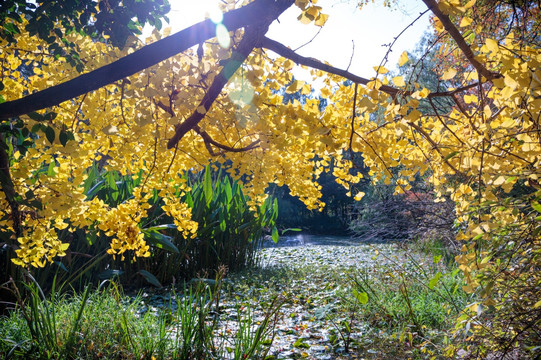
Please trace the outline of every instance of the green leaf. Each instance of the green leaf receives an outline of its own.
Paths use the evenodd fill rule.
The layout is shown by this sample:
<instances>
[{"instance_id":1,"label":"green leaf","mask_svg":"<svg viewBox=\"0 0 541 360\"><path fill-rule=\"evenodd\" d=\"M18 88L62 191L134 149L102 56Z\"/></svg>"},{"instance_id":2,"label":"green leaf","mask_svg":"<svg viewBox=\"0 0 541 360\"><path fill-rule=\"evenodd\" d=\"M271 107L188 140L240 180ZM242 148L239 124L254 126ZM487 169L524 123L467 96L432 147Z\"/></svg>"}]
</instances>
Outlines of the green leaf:
<instances>
[{"instance_id":1,"label":"green leaf","mask_svg":"<svg viewBox=\"0 0 541 360\"><path fill-rule=\"evenodd\" d=\"M49 164L47 172L47 176L52 177L54 177L56 174L54 170L55 169L55 165L54 161Z\"/></svg>"},{"instance_id":2,"label":"green leaf","mask_svg":"<svg viewBox=\"0 0 541 360\"><path fill-rule=\"evenodd\" d=\"M299 348L309 349L310 347L311 346L307 344L302 341L303 340L299 338L293 345L294 347Z\"/></svg>"},{"instance_id":3,"label":"green leaf","mask_svg":"<svg viewBox=\"0 0 541 360\"><path fill-rule=\"evenodd\" d=\"M365 292L360 292L355 289L353 289L352 292L354 296L359 302L359 303L363 305L367 303L369 299L368 294Z\"/></svg>"},{"instance_id":4,"label":"green leaf","mask_svg":"<svg viewBox=\"0 0 541 360\"><path fill-rule=\"evenodd\" d=\"M68 140L68 136L66 132L63 129L59 134L59 140L61 144L65 147Z\"/></svg>"},{"instance_id":5,"label":"green leaf","mask_svg":"<svg viewBox=\"0 0 541 360\"><path fill-rule=\"evenodd\" d=\"M36 112L32 112L27 114L32 120L39 121L43 121L43 116L40 114Z\"/></svg>"},{"instance_id":6,"label":"green leaf","mask_svg":"<svg viewBox=\"0 0 541 360\"><path fill-rule=\"evenodd\" d=\"M209 205L212 200L212 183L210 167L208 165L205 170L205 173L203 185L203 191L205 199L207 205Z\"/></svg>"},{"instance_id":7,"label":"green leaf","mask_svg":"<svg viewBox=\"0 0 541 360\"><path fill-rule=\"evenodd\" d=\"M31 131L32 133L36 133L41 130L42 131L44 131L44 127L43 124L37 123L39 124L35 124L32 128Z\"/></svg>"},{"instance_id":8,"label":"green leaf","mask_svg":"<svg viewBox=\"0 0 541 360\"><path fill-rule=\"evenodd\" d=\"M430 280L428 285L430 289L434 289L437 284L439 281L441 277L441 272L439 272Z\"/></svg>"},{"instance_id":9,"label":"green leaf","mask_svg":"<svg viewBox=\"0 0 541 360\"><path fill-rule=\"evenodd\" d=\"M434 257L433 255L433 260L434 264L438 264L441 260L442 256L440 255L435 255Z\"/></svg>"},{"instance_id":10,"label":"green leaf","mask_svg":"<svg viewBox=\"0 0 541 360\"><path fill-rule=\"evenodd\" d=\"M445 157L444 159L445 161L450 159L451 158L455 156L460 152L457 151L455 151L451 153L446 156Z\"/></svg>"},{"instance_id":11,"label":"green leaf","mask_svg":"<svg viewBox=\"0 0 541 360\"><path fill-rule=\"evenodd\" d=\"M163 224L159 225L150 227L144 229L144 231L159 231L169 229L177 229L177 226L174 224Z\"/></svg>"},{"instance_id":12,"label":"green leaf","mask_svg":"<svg viewBox=\"0 0 541 360\"><path fill-rule=\"evenodd\" d=\"M139 273L141 275L151 284L157 287L162 287L161 283L158 280L154 275L149 272L145 270L140 270Z\"/></svg>"},{"instance_id":13,"label":"green leaf","mask_svg":"<svg viewBox=\"0 0 541 360\"><path fill-rule=\"evenodd\" d=\"M114 175L112 172L108 172L110 173L107 173L106 177L105 181L106 179L107 184L110 188L114 190L118 190L118 187L115 180Z\"/></svg>"},{"instance_id":14,"label":"green leaf","mask_svg":"<svg viewBox=\"0 0 541 360\"><path fill-rule=\"evenodd\" d=\"M172 237L162 234L156 231L146 229L142 231L145 236L145 240L148 244L173 253L180 254L179 249L175 246L171 240L173 239Z\"/></svg>"},{"instance_id":15,"label":"green leaf","mask_svg":"<svg viewBox=\"0 0 541 360\"><path fill-rule=\"evenodd\" d=\"M19 34L20 32L20 31L16 25L12 23L6 23L2 26L4 26L4 30L5 28L9 33L14 34Z\"/></svg>"},{"instance_id":16,"label":"green leaf","mask_svg":"<svg viewBox=\"0 0 541 360\"><path fill-rule=\"evenodd\" d=\"M541 213L541 204L537 202L533 201L535 202L531 202L533 203L531 204L533 209L534 209L539 213Z\"/></svg>"},{"instance_id":17,"label":"green leaf","mask_svg":"<svg viewBox=\"0 0 541 360\"><path fill-rule=\"evenodd\" d=\"M113 278L113 277L122 275L125 272L121 270L116 270L108 269L110 270L103 271L103 272L99 274L99 278L102 280Z\"/></svg>"},{"instance_id":18,"label":"green leaf","mask_svg":"<svg viewBox=\"0 0 541 360\"><path fill-rule=\"evenodd\" d=\"M277 226L273 226L272 231L272 239L274 243L277 243L279 240L279 236L278 231L276 227Z\"/></svg>"},{"instance_id":19,"label":"green leaf","mask_svg":"<svg viewBox=\"0 0 541 360\"><path fill-rule=\"evenodd\" d=\"M281 234L283 235L287 232L289 231L298 232L302 231L302 229L298 228L289 228L282 230Z\"/></svg>"},{"instance_id":20,"label":"green leaf","mask_svg":"<svg viewBox=\"0 0 541 360\"><path fill-rule=\"evenodd\" d=\"M53 128L49 126L46 128L45 129L45 134L48 141L52 144L54 143L55 137L55 132Z\"/></svg>"},{"instance_id":21,"label":"green leaf","mask_svg":"<svg viewBox=\"0 0 541 360\"><path fill-rule=\"evenodd\" d=\"M44 120L50 121L55 119L57 115L58 114L54 112L50 112L43 115L43 117Z\"/></svg>"}]
</instances>

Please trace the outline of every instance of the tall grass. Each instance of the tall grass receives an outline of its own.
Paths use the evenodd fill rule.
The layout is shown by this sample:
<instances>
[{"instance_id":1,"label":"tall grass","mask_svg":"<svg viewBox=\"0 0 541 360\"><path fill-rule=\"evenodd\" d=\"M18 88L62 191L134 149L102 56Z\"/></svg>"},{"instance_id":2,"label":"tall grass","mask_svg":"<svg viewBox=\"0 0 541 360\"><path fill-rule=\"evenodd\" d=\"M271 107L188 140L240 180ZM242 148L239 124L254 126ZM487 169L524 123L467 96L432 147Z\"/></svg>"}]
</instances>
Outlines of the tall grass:
<instances>
[{"instance_id":1,"label":"tall grass","mask_svg":"<svg viewBox=\"0 0 541 360\"><path fill-rule=\"evenodd\" d=\"M220 289L222 270L212 286L201 280L181 293L171 293L172 302L162 308L150 311L143 305L141 296L131 298L124 295L119 285L112 283L95 291L86 291L81 295L51 295L46 299L37 285L33 284L29 303L23 303L7 317L0 318L0 359L91 359L103 358L110 359L175 359L192 360L219 358L231 358L233 352L235 359L263 359L267 348L263 343L272 336L281 304L277 299L265 309L265 320L257 323L249 310L242 310L232 327L234 331L226 335L220 330Z\"/></svg>"},{"instance_id":2,"label":"tall grass","mask_svg":"<svg viewBox=\"0 0 541 360\"><path fill-rule=\"evenodd\" d=\"M35 271L36 281L46 289L50 289L54 275L61 282L67 282L79 290L90 282L94 283L115 277L125 284L142 285L150 283L157 286L165 285L194 277L204 272L215 274L219 267L225 265L231 272L254 265L257 261L257 253L264 231L273 229L277 214L277 204L269 199L252 211L248 204L249 200L243 193L242 184L221 171L213 172L208 166L205 171L184 175L184 179L192 190L184 194L179 190L180 201L186 202L192 210L192 219L199 224L197 235L194 239L184 237L176 228L172 220L162 209L163 201L156 193L150 202L152 206L140 227L151 250L152 257L132 261L129 256L125 261L115 260L105 252L110 247L110 239L92 226L77 229L73 232L64 229L59 235L63 242L71 243L66 257L59 259L52 265ZM95 166L88 169L85 189L88 199L98 198L113 207L131 198L133 190L145 176L123 176L115 172L100 172Z\"/></svg>"},{"instance_id":3,"label":"tall grass","mask_svg":"<svg viewBox=\"0 0 541 360\"><path fill-rule=\"evenodd\" d=\"M386 339L380 346L393 339L404 344L412 351L427 354L441 353L443 348L449 344L454 321L471 298L463 291L464 280L458 270L443 263L442 259L444 254L439 254L420 262L410 255L405 263L358 270L350 279L351 290L350 302L356 306L360 304L357 321L367 322L371 329L385 335Z\"/></svg>"}]
</instances>

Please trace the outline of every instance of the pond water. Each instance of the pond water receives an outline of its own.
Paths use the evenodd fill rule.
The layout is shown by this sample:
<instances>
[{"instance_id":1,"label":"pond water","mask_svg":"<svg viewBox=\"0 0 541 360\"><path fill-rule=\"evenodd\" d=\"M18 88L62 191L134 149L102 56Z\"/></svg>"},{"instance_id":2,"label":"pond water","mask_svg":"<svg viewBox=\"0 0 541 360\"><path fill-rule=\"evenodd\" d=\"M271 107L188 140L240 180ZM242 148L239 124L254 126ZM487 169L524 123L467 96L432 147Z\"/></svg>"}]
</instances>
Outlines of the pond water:
<instances>
[{"instance_id":1,"label":"pond water","mask_svg":"<svg viewBox=\"0 0 541 360\"><path fill-rule=\"evenodd\" d=\"M319 245L350 246L364 244L360 240L347 236L319 235L300 233L291 233L289 234L280 236L278 243L274 243L271 239L266 239L263 243L263 248L286 247L306 246Z\"/></svg>"}]
</instances>

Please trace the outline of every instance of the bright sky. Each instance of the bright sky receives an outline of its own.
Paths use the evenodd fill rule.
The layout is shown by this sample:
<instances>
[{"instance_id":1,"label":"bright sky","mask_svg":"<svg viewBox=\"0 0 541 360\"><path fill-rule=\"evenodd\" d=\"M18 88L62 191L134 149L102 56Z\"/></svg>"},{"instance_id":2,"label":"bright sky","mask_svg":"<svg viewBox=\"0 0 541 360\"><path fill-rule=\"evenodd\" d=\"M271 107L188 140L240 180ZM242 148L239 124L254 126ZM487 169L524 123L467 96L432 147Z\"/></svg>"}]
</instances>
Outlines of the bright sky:
<instances>
[{"instance_id":1,"label":"bright sky","mask_svg":"<svg viewBox=\"0 0 541 360\"><path fill-rule=\"evenodd\" d=\"M309 44L301 48L298 53L305 56L327 61L334 66L344 69L348 67L352 54L354 43L355 49L349 70L354 74L365 77L371 77L375 74L373 67L379 65L388 49L382 45L391 43L395 37L426 9L424 3L418 0L399 0L398 8L390 9L382 6L383 0L375 0L376 4L368 4L361 10L356 8L357 0L319 0L317 5L322 7L325 13L331 16L317 37ZM293 5L279 19L280 23L274 21L267 36L294 49L310 41L320 28L313 25L303 25L296 18L301 11ZM216 9L217 0L170 0L172 9L169 18L173 32L181 30L204 19L206 15ZM405 50L412 50L429 26L428 14L426 14L404 33L394 45L386 66L389 70L394 68L401 53Z\"/></svg>"}]
</instances>

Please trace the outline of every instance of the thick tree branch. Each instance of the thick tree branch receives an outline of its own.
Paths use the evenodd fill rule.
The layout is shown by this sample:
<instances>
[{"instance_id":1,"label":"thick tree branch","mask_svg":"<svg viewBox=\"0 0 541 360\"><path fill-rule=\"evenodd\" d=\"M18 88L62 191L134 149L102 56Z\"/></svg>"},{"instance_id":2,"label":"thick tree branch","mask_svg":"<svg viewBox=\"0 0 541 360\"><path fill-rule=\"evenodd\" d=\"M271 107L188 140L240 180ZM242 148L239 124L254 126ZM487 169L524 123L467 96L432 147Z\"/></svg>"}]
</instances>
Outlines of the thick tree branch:
<instances>
[{"instance_id":1,"label":"thick tree branch","mask_svg":"<svg viewBox=\"0 0 541 360\"><path fill-rule=\"evenodd\" d=\"M473 67L483 76L489 81L493 79L501 76L500 74L491 72L482 64L476 59L474 54L470 47L466 42L457 28L452 22L449 17L440 10L435 0L422 0L426 5L441 22L446 30L455 41Z\"/></svg>"},{"instance_id":2,"label":"thick tree branch","mask_svg":"<svg viewBox=\"0 0 541 360\"><path fill-rule=\"evenodd\" d=\"M212 156L216 156L222 153L215 153L211 145L228 152L242 152L251 150L255 148L259 147L260 140L254 141L247 146L241 148L231 147L220 143L216 141L205 131L200 128L198 124L193 127L194 131L202 137L209 152ZM156 105L173 117L175 114L172 108L165 105L161 102L157 102Z\"/></svg>"},{"instance_id":3,"label":"thick tree branch","mask_svg":"<svg viewBox=\"0 0 541 360\"><path fill-rule=\"evenodd\" d=\"M11 101L0 104L0 120L18 116L59 104L63 102L117 81L141 71L177 54L193 46L216 36L216 25L210 20L206 20L147 46L106 66L100 68L71 80L16 100ZM252 25L256 25L268 21L269 17L276 19L279 15L293 4L295 0L257 0L243 7L224 14L223 23L229 31Z\"/></svg>"},{"instance_id":4,"label":"thick tree branch","mask_svg":"<svg viewBox=\"0 0 541 360\"><path fill-rule=\"evenodd\" d=\"M17 199L18 195L14 187L10 172L9 157L6 151L7 145L2 134L0 132L0 188L4 193L11 211L11 217L16 237L20 237L22 235L21 226L22 218Z\"/></svg>"}]
</instances>

